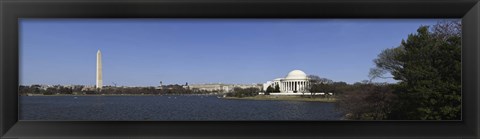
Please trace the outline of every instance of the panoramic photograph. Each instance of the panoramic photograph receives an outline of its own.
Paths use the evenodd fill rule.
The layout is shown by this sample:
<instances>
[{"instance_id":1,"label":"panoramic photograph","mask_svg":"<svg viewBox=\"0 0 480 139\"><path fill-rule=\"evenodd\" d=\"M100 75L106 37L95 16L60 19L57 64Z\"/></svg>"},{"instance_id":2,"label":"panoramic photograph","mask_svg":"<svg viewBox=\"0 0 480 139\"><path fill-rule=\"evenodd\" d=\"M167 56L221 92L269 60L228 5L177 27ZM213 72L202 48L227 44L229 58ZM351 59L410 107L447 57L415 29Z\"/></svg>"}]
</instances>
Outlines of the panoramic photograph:
<instances>
[{"instance_id":1,"label":"panoramic photograph","mask_svg":"<svg viewBox=\"0 0 480 139\"><path fill-rule=\"evenodd\" d=\"M19 18L19 120L52 121L256 121L327 121L370 120L462 120L461 64L462 30L461 19L41 19Z\"/></svg>"}]
</instances>

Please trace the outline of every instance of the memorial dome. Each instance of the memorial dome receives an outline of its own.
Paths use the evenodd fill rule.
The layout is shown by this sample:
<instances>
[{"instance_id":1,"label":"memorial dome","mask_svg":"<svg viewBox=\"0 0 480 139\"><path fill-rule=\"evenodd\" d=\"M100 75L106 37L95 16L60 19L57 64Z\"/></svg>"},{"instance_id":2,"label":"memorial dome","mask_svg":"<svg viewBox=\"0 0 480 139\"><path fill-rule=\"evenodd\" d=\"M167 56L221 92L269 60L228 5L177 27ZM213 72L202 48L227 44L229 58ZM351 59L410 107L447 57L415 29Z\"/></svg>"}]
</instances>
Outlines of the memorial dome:
<instances>
[{"instance_id":1,"label":"memorial dome","mask_svg":"<svg viewBox=\"0 0 480 139\"><path fill-rule=\"evenodd\" d=\"M294 70L290 72L289 72L287 76L286 75L285 79L307 79L307 77L306 73L300 70Z\"/></svg>"}]
</instances>

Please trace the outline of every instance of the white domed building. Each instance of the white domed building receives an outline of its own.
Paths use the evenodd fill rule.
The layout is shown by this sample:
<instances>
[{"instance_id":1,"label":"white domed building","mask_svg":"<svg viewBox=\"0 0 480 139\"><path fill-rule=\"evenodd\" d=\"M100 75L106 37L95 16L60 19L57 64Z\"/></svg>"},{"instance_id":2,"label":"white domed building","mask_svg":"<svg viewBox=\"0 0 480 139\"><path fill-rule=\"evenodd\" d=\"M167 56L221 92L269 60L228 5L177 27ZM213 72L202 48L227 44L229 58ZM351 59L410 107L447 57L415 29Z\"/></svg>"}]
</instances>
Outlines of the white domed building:
<instances>
[{"instance_id":1,"label":"white domed building","mask_svg":"<svg viewBox=\"0 0 480 139\"><path fill-rule=\"evenodd\" d=\"M308 92L308 88L310 84L309 79L306 73L300 70L294 70L290 72L289 72L285 78L279 78L272 80L274 81L269 81L263 84L263 88L264 92L269 86L275 88L276 85L278 85L280 89L280 93L269 93L272 95L302 95L302 93L304 93Z\"/></svg>"}]
</instances>

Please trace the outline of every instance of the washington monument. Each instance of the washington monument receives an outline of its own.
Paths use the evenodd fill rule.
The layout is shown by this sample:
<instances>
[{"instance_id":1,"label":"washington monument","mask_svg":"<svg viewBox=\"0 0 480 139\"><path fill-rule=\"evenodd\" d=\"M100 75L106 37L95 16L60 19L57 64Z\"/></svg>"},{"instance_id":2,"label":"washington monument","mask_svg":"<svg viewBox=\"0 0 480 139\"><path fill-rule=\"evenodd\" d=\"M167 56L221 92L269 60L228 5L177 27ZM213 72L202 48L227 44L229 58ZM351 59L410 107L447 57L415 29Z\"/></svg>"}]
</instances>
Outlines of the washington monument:
<instances>
[{"instance_id":1,"label":"washington monument","mask_svg":"<svg viewBox=\"0 0 480 139\"><path fill-rule=\"evenodd\" d=\"M96 73L96 88L98 89L102 89L103 84L102 75L102 65L101 52L99 49L97 52L97 58Z\"/></svg>"}]
</instances>

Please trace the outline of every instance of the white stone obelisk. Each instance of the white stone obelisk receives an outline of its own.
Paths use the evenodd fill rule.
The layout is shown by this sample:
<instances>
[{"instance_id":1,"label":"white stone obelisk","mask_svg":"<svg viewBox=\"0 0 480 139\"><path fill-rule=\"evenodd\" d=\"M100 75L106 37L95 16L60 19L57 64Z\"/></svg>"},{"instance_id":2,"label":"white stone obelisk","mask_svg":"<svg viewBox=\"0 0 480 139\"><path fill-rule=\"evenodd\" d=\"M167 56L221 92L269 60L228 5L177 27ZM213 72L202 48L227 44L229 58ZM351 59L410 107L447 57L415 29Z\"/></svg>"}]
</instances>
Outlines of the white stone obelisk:
<instances>
[{"instance_id":1,"label":"white stone obelisk","mask_svg":"<svg viewBox=\"0 0 480 139\"><path fill-rule=\"evenodd\" d=\"M100 50L98 50L97 53L97 58L96 73L96 88L98 89L102 89L103 84L102 75L102 60L101 55L102 57Z\"/></svg>"}]
</instances>

